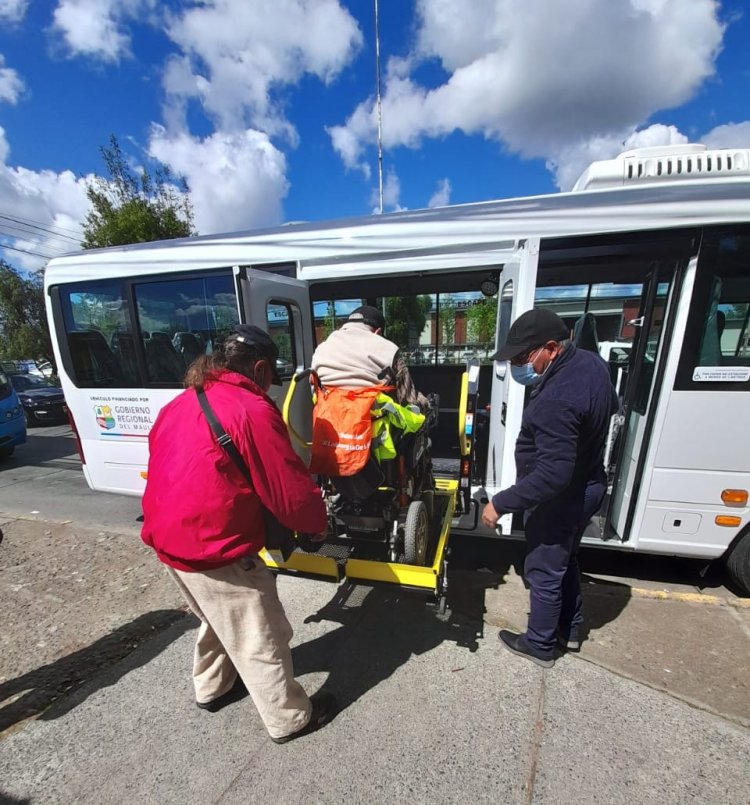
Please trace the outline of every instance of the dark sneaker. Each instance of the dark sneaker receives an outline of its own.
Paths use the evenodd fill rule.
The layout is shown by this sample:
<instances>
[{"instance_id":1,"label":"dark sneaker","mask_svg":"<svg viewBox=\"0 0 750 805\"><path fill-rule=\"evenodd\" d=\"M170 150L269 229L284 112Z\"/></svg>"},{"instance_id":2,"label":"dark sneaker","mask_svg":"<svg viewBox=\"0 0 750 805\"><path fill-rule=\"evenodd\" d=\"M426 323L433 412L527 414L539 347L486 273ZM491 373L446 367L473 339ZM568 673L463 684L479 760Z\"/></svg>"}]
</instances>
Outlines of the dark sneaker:
<instances>
[{"instance_id":1,"label":"dark sneaker","mask_svg":"<svg viewBox=\"0 0 750 805\"><path fill-rule=\"evenodd\" d=\"M312 710L310 718L307 724L299 730L289 735L277 738L270 737L274 743L281 744L286 743L295 739L309 734L321 728L331 721L336 713L336 701L334 696L330 693L323 692L311 696Z\"/></svg>"},{"instance_id":2,"label":"dark sneaker","mask_svg":"<svg viewBox=\"0 0 750 805\"><path fill-rule=\"evenodd\" d=\"M228 691L215 699L208 702L196 702L197 708L213 713L217 712L226 706L240 700L247 695L247 690L245 684L238 675L232 688Z\"/></svg>"},{"instance_id":3,"label":"dark sneaker","mask_svg":"<svg viewBox=\"0 0 750 805\"><path fill-rule=\"evenodd\" d=\"M511 632L507 630L500 630L498 636L502 643L508 650L517 655L528 659L540 666L544 668L552 668L555 663L553 652L541 652L529 645L524 635Z\"/></svg>"}]
</instances>

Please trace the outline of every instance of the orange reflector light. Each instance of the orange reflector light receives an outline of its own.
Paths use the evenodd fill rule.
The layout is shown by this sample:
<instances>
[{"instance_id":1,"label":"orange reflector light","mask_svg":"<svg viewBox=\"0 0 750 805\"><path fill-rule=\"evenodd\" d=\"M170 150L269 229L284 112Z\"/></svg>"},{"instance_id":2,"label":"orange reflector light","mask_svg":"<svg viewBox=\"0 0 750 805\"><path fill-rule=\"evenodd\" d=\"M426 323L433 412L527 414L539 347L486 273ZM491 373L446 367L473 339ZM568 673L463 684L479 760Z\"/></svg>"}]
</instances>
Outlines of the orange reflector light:
<instances>
[{"instance_id":1,"label":"orange reflector light","mask_svg":"<svg viewBox=\"0 0 750 805\"><path fill-rule=\"evenodd\" d=\"M470 464L468 460L464 459L461 463L461 476L466 477L469 475L470 468Z\"/></svg>"},{"instance_id":2,"label":"orange reflector light","mask_svg":"<svg viewBox=\"0 0 750 805\"><path fill-rule=\"evenodd\" d=\"M739 505L744 506L748 500L748 491L740 489L724 489L721 494L721 498L724 503L728 505Z\"/></svg>"},{"instance_id":3,"label":"orange reflector light","mask_svg":"<svg viewBox=\"0 0 750 805\"><path fill-rule=\"evenodd\" d=\"M147 471L141 471L140 473L140 477L145 480L147 480L147 475L148 475Z\"/></svg>"},{"instance_id":4,"label":"orange reflector light","mask_svg":"<svg viewBox=\"0 0 750 805\"><path fill-rule=\"evenodd\" d=\"M741 525L741 517L735 516L722 515L718 515L715 519L716 525L730 527L737 527Z\"/></svg>"}]
</instances>

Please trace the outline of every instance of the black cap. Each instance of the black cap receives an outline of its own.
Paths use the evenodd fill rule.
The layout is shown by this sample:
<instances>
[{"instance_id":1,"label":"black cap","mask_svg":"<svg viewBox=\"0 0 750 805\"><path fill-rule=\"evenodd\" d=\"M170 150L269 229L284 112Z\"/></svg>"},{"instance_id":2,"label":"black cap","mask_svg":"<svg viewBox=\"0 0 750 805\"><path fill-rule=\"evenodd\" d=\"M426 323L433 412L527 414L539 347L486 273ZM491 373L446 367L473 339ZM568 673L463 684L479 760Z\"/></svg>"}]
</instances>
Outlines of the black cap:
<instances>
[{"instance_id":1,"label":"black cap","mask_svg":"<svg viewBox=\"0 0 750 805\"><path fill-rule=\"evenodd\" d=\"M383 330L385 327L385 319L383 313L377 308L373 306L365 305L357 308L348 316L348 321L357 322L362 322L375 329L379 329Z\"/></svg>"},{"instance_id":2,"label":"black cap","mask_svg":"<svg viewBox=\"0 0 750 805\"><path fill-rule=\"evenodd\" d=\"M544 345L548 340L561 341L569 338L569 331L563 320L556 314L547 308L536 308L525 312L519 316L509 329L508 336L505 344L492 356L492 360L510 360L526 351Z\"/></svg>"},{"instance_id":3,"label":"black cap","mask_svg":"<svg viewBox=\"0 0 750 805\"><path fill-rule=\"evenodd\" d=\"M283 385L277 370L276 362L279 353L278 348L270 336L262 329L254 325L244 324L240 324L235 326L230 337L255 348L261 356L268 360L272 371L272 384L277 385Z\"/></svg>"}]
</instances>

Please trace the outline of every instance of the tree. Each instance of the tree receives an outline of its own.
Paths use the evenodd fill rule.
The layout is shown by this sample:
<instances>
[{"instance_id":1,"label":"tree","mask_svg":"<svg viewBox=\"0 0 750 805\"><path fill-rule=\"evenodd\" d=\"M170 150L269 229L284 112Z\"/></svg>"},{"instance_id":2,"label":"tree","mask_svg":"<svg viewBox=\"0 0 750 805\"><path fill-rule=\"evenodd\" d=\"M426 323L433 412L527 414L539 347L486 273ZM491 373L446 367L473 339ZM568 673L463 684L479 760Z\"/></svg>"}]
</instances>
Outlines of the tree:
<instances>
[{"instance_id":1,"label":"tree","mask_svg":"<svg viewBox=\"0 0 750 805\"><path fill-rule=\"evenodd\" d=\"M4 260L0 260L0 357L7 360L32 359L46 359L52 361L53 356L44 303L43 280L41 271L28 277L23 275Z\"/></svg>"},{"instance_id":2,"label":"tree","mask_svg":"<svg viewBox=\"0 0 750 805\"><path fill-rule=\"evenodd\" d=\"M407 297L388 297L385 301L386 337L395 343L402 349L413 349L417 347L419 338L425 327L432 305L432 301L429 295Z\"/></svg>"},{"instance_id":3,"label":"tree","mask_svg":"<svg viewBox=\"0 0 750 805\"><path fill-rule=\"evenodd\" d=\"M455 344L456 330L456 321L458 306L450 295L447 294L440 297L439 314L440 323L443 337L443 344L450 345Z\"/></svg>"},{"instance_id":4,"label":"tree","mask_svg":"<svg viewBox=\"0 0 750 805\"><path fill-rule=\"evenodd\" d=\"M496 331L497 315L497 296L489 298L485 298L468 308L467 314L469 338L487 353L493 344Z\"/></svg>"},{"instance_id":5,"label":"tree","mask_svg":"<svg viewBox=\"0 0 750 805\"><path fill-rule=\"evenodd\" d=\"M153 178L145 168L136 176L129 168L116 137L112 134L109 147L101 147L101 153L110 179L98 177L87 186L86 193L92 207L84 223L84 239L81 247L87 249L190 236L196 234L193 228L193 214L185 179L175 179L167 166L156 167Z\"/></svg>"}]
</instances>

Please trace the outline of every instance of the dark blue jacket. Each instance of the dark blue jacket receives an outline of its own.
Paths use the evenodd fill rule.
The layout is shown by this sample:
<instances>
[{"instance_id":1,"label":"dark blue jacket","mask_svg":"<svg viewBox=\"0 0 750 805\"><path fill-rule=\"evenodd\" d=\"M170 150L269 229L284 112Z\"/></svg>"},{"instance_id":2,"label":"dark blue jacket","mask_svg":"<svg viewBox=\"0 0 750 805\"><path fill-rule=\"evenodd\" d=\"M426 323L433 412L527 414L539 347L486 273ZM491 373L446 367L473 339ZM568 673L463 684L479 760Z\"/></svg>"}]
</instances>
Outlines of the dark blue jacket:
<instances>
[{"instance_id":1,"label":"dark blue jacket","mask_svg":"<svg viewBox=\"0 0 750 805\"><path fill-rule=\"evenodd\" d=\"M607 364L596 354L568 344L563 351L551 364L541 380L533 389L523 416L521 428L515 449L517 480L513 486L501 491L492 498L493 505L499 513L526 511L556 498L562 503L569 497L582 497L588 484L597 481L604 483L603 454L610 418L617 409L617 397L611 382Z\"/></svg>"}]
</instances>

